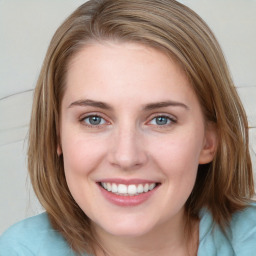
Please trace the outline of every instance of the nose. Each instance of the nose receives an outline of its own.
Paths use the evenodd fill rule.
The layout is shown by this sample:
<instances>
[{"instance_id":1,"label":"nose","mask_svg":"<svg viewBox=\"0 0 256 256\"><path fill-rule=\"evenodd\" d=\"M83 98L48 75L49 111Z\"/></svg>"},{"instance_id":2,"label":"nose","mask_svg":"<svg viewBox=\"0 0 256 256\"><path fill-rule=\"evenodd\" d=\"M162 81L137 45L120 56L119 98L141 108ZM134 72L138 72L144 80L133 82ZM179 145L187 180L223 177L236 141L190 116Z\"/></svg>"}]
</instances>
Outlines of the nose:
<instances>
[{"instance_id":1,"label":"nose","mask_svg":"<svg viewBox=\"0 0 256 256\"><path fill-rule=\"evenodd\" d=\"M111 164L123 170L132 170L137 169L143 166L148 161L148 157L145 148L143 144L143 135L138 131L134 128L130 127L124 127L126 128L121 128L117 130L111 142L111 149L109 152L109 159Z\"/></svg>"}]
</instances>

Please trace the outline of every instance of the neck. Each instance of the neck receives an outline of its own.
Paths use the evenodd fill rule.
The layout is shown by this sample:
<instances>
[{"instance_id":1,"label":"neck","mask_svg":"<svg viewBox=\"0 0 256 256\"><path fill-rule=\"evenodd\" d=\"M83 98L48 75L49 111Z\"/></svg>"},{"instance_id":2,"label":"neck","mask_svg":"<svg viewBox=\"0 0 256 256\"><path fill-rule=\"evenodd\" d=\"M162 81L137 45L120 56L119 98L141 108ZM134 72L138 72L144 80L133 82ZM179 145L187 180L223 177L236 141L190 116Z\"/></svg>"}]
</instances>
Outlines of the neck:
<instances>
[{"instance_id":1,"label":"neck","mask_svg":"<svg viewBox=\"0 0 256 256\"><path fill-rule=\"evenodd\" d=\"M199 238L199 222L194 220L191 222L191 233L186 228L186 218L183 212L179 214L171 221L164 222L146 234L134 237L126 236L117 236L107 233L98 226L94 227L95 236L100 246L96 247L96 256L133 256L137 255L144 256L155 256L159 255L166 256L172 255L181 256L192 256L197 255L198 242Z\"/></svg>"}]
</instances>

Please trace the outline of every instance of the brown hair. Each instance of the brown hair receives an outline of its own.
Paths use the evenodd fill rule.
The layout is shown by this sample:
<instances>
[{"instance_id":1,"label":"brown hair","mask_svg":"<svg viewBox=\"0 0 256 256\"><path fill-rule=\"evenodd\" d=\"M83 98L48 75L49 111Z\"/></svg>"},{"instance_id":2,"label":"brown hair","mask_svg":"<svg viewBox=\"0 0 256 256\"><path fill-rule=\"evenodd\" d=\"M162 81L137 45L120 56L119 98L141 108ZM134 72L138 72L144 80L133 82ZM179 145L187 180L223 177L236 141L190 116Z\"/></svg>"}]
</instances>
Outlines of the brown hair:
<instances>
[{"instance_id":1,"label":"brown hair","mask_svg":"<svg viewBox=\"0 0 256 256\"><path fill-rule=\"evenodd\" d=\"M233 213L244 208L248 203L254 192L252 169L248 146L248 126L246 115L234 86L221 50L212 32L201 18L187 7L173 0L91 0L79 7L57 30L50 44L35 90L30 128L28 156L28 167L34 190L39 200L47 212L54 228L61 232L75 252L91 251L91 246L94 240L90 227L90 221L71 196L65 178L62 157L57 155L58 133L61 100L65 91L65 80L69 61L76 54L89 42L110 40L141 43L158 49L175 58L185 71L198 98L206 120L215 123L218 132L219 144L214 160L209 164L199 166L197 178L194 188L185 206L188 216L197 218L201 207L207 207L211 213L215 222L223 228L229 221Z\"/></svg>"}]
</instances>

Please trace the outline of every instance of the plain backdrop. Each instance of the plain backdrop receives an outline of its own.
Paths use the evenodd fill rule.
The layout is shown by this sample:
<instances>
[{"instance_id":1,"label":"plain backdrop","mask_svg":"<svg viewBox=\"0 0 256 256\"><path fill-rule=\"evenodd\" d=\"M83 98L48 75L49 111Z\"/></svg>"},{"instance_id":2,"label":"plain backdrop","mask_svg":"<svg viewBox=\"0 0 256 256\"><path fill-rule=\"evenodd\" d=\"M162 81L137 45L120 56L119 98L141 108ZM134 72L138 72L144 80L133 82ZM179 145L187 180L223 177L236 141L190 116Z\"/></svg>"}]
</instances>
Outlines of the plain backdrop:
<instances>
[{"instance_id":1,"label":"plain backdrop","mask_svg":"<svg viewBox=\"0 0 256 256\"><path fill-rule=\"evenodd\" d=\"M10 225L20 220L43 211L36 199L27 176L26 159L26 140L31 108L33 91L47 47L52 36L56 29L69 14L84 1L78 0L0 0L0 234ZM250 125L250 137L251 153L253 160L255 174L256 172L256 64L256 0L185 0L180 2L184 3L197 12L208 24L213 30L223 49L237 88L246 109Z\"/></svg>"}]
</instances>

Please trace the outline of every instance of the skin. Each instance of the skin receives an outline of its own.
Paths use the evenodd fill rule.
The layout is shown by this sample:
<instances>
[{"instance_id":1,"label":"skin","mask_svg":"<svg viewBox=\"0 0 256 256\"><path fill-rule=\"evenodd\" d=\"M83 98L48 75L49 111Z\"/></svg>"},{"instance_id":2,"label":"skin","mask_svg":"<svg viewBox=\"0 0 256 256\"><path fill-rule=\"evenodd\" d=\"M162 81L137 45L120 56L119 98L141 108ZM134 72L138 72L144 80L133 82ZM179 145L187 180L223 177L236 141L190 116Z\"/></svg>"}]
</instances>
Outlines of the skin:
<instances>
[{"instance_id":1,"label":"skin","mask_svg":"<svg viewBox=\"0 0 256 256\"><path fill-rule=\"evenodd\" d=\"M101 244L110 255L164 255L186 255L196 253L198 237L198 223L194 225L195 238L186 241L184 234L184 205L194 186L198 165L212 161L216 147L216 132L205 121L198 101L183 71L174 61L158 50L135 43L123 43L105 42L87 45L80 52L75 55L69 64L66 83L66 89L61 106L60 141L58 148L58 154L63 154L65 173L68 186L72 195L78 204L91 220L96 236ZM128 180L133 179L147 179L160 184L151 196L143 203L135 206L122 207L109 202L102 194L97 183L102 180L117 178ZM100 124L96 125L91 124L89 116L99 116ZM165 124L161 125L157 122L156 116L164 117ZM172 105L164 106L154 104L172 101ZM92 104L92 101L106 104ZM97 254L101 255L100 249Z\"/></svg>"}]
</instances>

